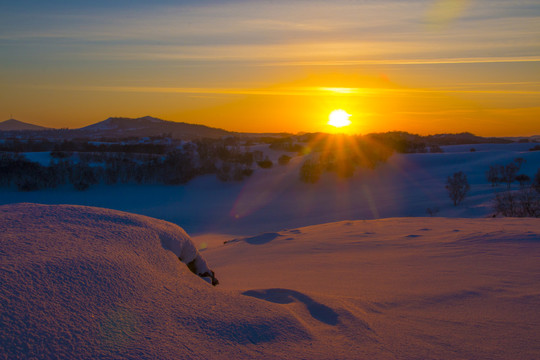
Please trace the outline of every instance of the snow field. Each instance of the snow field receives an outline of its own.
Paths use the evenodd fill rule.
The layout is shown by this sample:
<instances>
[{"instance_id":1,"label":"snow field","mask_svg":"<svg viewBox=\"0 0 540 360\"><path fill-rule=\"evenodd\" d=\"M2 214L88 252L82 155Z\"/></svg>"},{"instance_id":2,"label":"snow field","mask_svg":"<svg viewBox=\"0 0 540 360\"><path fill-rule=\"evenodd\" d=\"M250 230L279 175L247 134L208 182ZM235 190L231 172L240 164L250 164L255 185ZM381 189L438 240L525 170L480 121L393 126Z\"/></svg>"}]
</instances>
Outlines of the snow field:
<instances>
[{"instance_id":1,"label":"snow field","mask_svg":"<svg viewBox=\"0 0 540 360\"><path fill-rule=\"evenodd\" d=\"M526 151L532 144L475 144L476 152L469 152L470 146L446 146L443 154L395 154L385 163L373 170L360 168L351 179L340 179L334 174L324 174L317 184L307 184L300 182L298 172L304 158L296 155L287 166L276 165L271 169L256 169L253 175L242 182L223 183L211 176L197 178L185 185L178 186L148 185L97 185L82 193L69 187L27 193L14 190L0 189L0 204L23 202L50 204L77 204L109 208L141 214L173 222L181 226L191 234L205 234L210 233L244 235L250 235L330 222L353 219L371 219L392 217L427 216L427 209L437 209L436 217L486 217L492 215L495 192L505 190L505 185L494 188L487 181L485 175L490 165L507 164L519 157L526 159L520 172L533 177L540 167L540 151ZM471 191L460 206L454 207L445 189L446 177L458 171L464 171L471 186ZM513 189L517 189L519 184L513 183Z\"/></svg>"},{"instance_id":2,"label":"snow field","mask_svg":"<svg viewBox=\"0 0 540 360\"><path fill-rule=\"evenodd\" d=\"M208 248L202 252L219 274L224 288L235 290L249 296L280 304L296 314L319 335L350 352L335 358L454 359L531 359L540 357L540 315L537 310L540 303L540 219L456 219L434 218L394 218L375 220L345 221L238 238L230 238L225 244ZM197 243L208 240L204 235L193 239Z\"/></svg>"},{"instance_id":3,"label":"snow field","mask_svg":"<svg viewBox=\"0 0 540 360\"><path fill-rule=\"evenodd\" d=\"M1 255L0 352L10 359L26 358L227 359L404 359L419 358L530 359L540 357L540 316L537 310L540 303L540 225L539 219L478 219L402 218L337 222L234 238L218 234L200 235L191 240L178 226L159 220L112 210L64 205L13 204L0 207ZM221 280L221 285L216 288L194 275L177 258L176 252L196 254L194 243L202 249L201 253Z\"/></svg>"}]
</instances>

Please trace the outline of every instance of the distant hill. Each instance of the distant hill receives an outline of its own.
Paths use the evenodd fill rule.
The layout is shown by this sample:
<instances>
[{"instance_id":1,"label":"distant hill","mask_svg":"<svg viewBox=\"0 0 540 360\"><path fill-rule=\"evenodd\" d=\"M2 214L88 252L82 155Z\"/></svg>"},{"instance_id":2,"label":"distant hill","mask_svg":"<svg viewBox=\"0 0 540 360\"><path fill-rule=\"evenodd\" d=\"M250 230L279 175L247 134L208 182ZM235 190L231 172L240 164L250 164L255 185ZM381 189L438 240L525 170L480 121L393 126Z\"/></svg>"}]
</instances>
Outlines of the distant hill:
<instances>
[{"instance_id":1,"label":"distant hill","mask_svg":"<svg viewBox=\"0 0 540 360\"><path fill-rule=\"evenodd\" d=\"M440 145L451 145L470 144L493 143L501 143L501 144L514 142L508 138L496 137L483 137L479 136L466 132L463 133L453 134L444 133L444 134L431 135L424 137L428 143L434 143Z\"/></svg>"},{"instance_id":2,"label":"distant hill","mask_svg":"<svg viewBox=\"0 0 540 360\"><path fill-rule=\"evenodd\" d=\"M32 131L47 130L51 128L49 128L40 126L32 124L19 121L15 119L9 119L0 123L0 131Z\"/></svg>"},{"instance_id":3,"label":"distant hill","mask_svg":"<svg viewBox=\"0 0 540 360\"><path fill-rule=\"evenodd\" d=\"M225 136L234 134L235 133L221 129L209 127L204 125L190 124L181 122L167 121L149 116L138 118L112 117L105 120L79 129L73 130L79 136L87 136L95 138L114 138L137 137L143 137L167 135L173 138L189 139L200 138L219 138Z\"/></svg>"}]
</instances>

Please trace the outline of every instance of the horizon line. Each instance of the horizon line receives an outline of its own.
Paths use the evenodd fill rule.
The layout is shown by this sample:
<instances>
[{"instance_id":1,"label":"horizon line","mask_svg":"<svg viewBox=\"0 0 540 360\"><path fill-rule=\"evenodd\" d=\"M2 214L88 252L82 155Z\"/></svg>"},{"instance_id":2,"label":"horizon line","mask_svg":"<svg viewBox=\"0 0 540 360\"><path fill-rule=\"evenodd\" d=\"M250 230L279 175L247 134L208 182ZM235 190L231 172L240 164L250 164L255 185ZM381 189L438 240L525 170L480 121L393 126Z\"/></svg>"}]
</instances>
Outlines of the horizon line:
<instances>
[{"instance_id":1,"label":"horizon line","mask_svg":"<svg viewBox=\"0 0 540 360\"><path fill-rule=\"evenodd\" d=\"M346 135L347 136L363 136L373 134L395 133L395 132L424 137L442 135L450 135L471 134L471 135L483 138L527 138L540 137L540 133L532 135L516 135L500 136L478 135L469 131L454 132L446 133L435 133L423 135L409 132L405 130L392 130L375 132L347 134L348 133L335 133L323 131L299 131L295 133L283 131L275 132L271 131L263 132L252 132L234 131L202 124L198 123L192 123L183 121L167 120L149 115L134 117L111 116L106 119L77 128L72 128L62 127L58 128L39 125L11 118L0 122L1 124L10 120L14 120L26 124L43 127L45 129L39 130L0 130L0 133L12 131L34 131L67 130L73 131L81 129L88 126L94 125L112 118L118 118L132 120L151 117L158 120L180 124L199 125L219 130L223 130L230 133L237 134L285 134L298 136L308 134Z\"/></svg>"}]
</instances>

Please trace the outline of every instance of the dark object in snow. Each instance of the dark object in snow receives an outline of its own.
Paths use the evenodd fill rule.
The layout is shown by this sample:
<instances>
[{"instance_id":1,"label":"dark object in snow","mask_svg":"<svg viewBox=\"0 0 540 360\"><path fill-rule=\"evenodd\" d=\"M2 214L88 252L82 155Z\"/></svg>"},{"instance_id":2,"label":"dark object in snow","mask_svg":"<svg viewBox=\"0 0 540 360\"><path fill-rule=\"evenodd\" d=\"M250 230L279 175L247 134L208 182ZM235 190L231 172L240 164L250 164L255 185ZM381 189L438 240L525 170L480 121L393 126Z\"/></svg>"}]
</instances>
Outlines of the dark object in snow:
<instances>
[{"instance_id":1,"label":"dark object in snow","mask_svg":"<svg viewBox=\"0 0 540 360\"><path fill-rule=\"evenodd\" d=\"M218 285L219 283L218 279L215 276L215 275L214 271L210 270L210 272L207 271L203 273L199 273L197 267L196 262L197 258L186 264L189 269L195 274L203 278L207 278L206 277L210 278L211 284L214 286ZM183 259L179 258L180 262L181 261Z\"/></svg>"}]
</instances>

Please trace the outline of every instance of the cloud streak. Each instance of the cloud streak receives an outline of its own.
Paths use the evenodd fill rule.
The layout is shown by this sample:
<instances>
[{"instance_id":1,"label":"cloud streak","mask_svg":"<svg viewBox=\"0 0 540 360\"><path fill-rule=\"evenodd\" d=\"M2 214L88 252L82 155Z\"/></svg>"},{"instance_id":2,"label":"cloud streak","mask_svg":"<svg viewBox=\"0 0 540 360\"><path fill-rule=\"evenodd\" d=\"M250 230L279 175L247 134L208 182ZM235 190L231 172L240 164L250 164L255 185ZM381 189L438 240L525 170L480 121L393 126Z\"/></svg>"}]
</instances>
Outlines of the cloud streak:
<instances>
[{"instance_id":1,"label":"cloud streak","mask_svg":"<svg viewBox=\"0 0 540 360\"><path fill-rule=\"evenodd\" d=\"M336 60L335 65L358 64L378 60L392 64L391 59L404 59L413 64L415 59L432 58L435 52L438 58L455 59L485 58L487 53L499 62L510 53L517 54L516 58L538 55L540 51L540 14L532 12L501 12L497 7L508 8L508 3L498 0L479 0L464 7L465 1L460 0L459 14L453 14L454 1L440 0L432 7L444 15L447 7L454 25L444 31L431 31L426 22L431 8L423 1L378 1L354 2L338 0L330 2L296 1L212 3L210 7L187 1L181 6L158 6L154 8L112 9L108 14L103 12L71 13L6 14L0 17L0 46L5 45L7 50L35 46L37 41L48 46L38 48L43 52L57 53L74 61L84 59L127 61L199 60L212 61L249 61L256 62L275 59L297 61L309 58L314 61ZM535 2L517 1L515 8L530 6Z\"/></svg>"},{"instance_id":2,"label":"cloud streak","mask_svg":"<svg viewBox=\"0 0 540 360\"><path fill-rule=\"evenodd\" d=\"M39 89L74 91L109 92L134 93L154 93L216 95L239 95L262 96L327 96L330 94L338 94L342 96L364 96L384 94L393 94L397 93L406 94L443 94L447 93L480 94L532 95L540 95L540 90L526 90L514 89L510 90L490 89L460 89L446 88L424 89L369 87L340 88L332 87L277 87L264 89L242 88L218 88L174 87L138 86L55 86L39 85L33 87Z\"/></svg>"}]
</instances>

